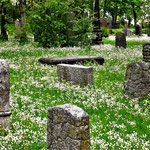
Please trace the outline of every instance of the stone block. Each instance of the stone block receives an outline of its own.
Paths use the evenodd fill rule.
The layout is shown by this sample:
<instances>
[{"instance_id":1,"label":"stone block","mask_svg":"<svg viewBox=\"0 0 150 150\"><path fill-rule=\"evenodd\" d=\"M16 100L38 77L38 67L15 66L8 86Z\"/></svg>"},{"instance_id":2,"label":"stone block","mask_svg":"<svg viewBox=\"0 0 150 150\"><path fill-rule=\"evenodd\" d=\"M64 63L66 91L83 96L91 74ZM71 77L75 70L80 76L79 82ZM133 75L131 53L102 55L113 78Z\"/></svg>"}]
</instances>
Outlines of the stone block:
<instances>
[{"instance_id":1,"label":"stone block","mask_svg":"<svg viewBox=\"0 0 150 150\"><path fill-rule=\"evenodd\" d=\"M124 87L123 91L124 93L124 97L127 98L131 99L134 98L138 98L147 97L148 94L150 94L150 63L147 63L143 61L139 62L134 62L127 65L127 69L126 71Z\"/></svg>"},{"instance_id":2,"label":"stone block","mask_svg":"<svg viewBox=\"0 0 150 150\"><path fill-rule=\"evenodd\" d=\"M139 36L143 35L142 34L142 27L141 26L137 24L135 27L135 34Z\"/></svg>"},{"instance_id":3,"label":"stone block","mask_svg":"<svg viewBox=\"0 0 150 150\"><path fill-rule=\"evenodd\" d=\"M115 45L118 47L121 47L126 48L126 34L122 32L117 32L119 33L116 33L115 41Z\"/></svg>"},{"instance_id":4,"label":"stone block","mask_svg":"<svg viewBox=\"0 0 150 150\"><path fill-rule=\"evenodd\" d=\"M127 30L127 36L132 36L133 35L133 31L129 30Z\"/></svg>"},{"instance_id":5,"label":"stone block","mask_svg":"<svg viewBox=\"0 0 150 150\"><path fill-rule=\"evenodd\" d=\"M83 150L90 150L90 138L89 121L89 117L87 113L85 112L80 108L74 105L70 104L67 104L63 105L59 105L54 107L48 108L48 112L47 131L47 149L52 150ZM82 122L86 122L83 120L87 120L86 124L83 125ZM81 123L78 122L80 121ZM64 118L65 116L65 120ZM57 117L57 121L56 119Z\"/></svg>"},{"instance_id":6,"label":"stone block","mask_svg":"<svg viewBox=\"0 0 150 150\"><path fill-rule=\"evenodd\" d=\"M69 64L73 64L77 63L82 62L82 63L88 61L96 62L101 65L104 63L104 58L97 56L69 56L65 57L56 57L44 58L40 58L39 61L40 63L50 65L56 65L62 63Z\"/></svg>"},{"instance_id":7,"label":"stone block","mask_svg":"<svg viewBox=\"0 0 150 150\"><path fill-rule=\"evenodd\" d=\"M6 129L8 129L10 124L10 117L11 113L9 107L9 101L10 85L9 71L9 67L8 63L4 60L1 60L0 58L0 125L1 129L3 127Z\"/></svg>"},{"instance_id":8,"label":"stone block","mask_svg":"<svg viewBox=\"0 0 150 150\"><path fill-rule=\"evenodd\" d=\"M21 28L20 21L17 19L15 22L15 38L18 38L19 37L21 32Z\"/></svg>"},{"instance_id":9,"label":"stone block","mask_svg":"<svg viewBox=\"0 0 150 150\"><path fill-rule=\"evenodd\" d=\"M75 84L79 84L80 86L93 85L93 68L91 67L82 66L78 65L60 64L58 64L57 66L58 80L61 82L71 82Z\"/></svg>"},{"instance_id":10,"label":"stone block","mask_svg":"<svg viewBox=\"0 0 150 150\"><path fill-rule=\"evenodd\" d=\"M125 26L123 29L123 34L124 32L127 37L127 28Z\"/></svg>"},{"instance_id":11,"label":"stone block","mask_svg":"<svg viewBox=\"0 0 150 150\"><path fill-rule=\"evenodd\" d=\"M143 47L143 61L148 62L150 62L150 42L148 42L144 44Z\"/></svg>"}]
</instances>

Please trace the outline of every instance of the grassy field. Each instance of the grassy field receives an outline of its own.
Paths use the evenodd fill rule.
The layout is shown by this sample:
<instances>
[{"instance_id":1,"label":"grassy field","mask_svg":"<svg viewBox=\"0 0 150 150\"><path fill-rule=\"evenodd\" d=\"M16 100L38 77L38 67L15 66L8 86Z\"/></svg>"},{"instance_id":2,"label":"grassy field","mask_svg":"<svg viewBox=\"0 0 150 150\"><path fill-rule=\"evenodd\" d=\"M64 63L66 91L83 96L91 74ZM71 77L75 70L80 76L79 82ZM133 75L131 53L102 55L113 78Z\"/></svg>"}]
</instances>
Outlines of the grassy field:
<instances>
[{"instance_id":1,"label":"grassy field","mask_svg":"<svg viewBox=\"0 0 150 150\"><path fill-rule=\"evenodd\" d=\"M33 150L46 149L46 138L47 130L46 126L47 116L47 108L61 104L72 103L82 108L89 114L90 120L91 146L91 150L110 149L137 149L148 150L150 146L149 144L150 134L150 97L144 100L139 102L135 99L134 101L124 100L123 97L123 86L127 64L131 62L142 60L142 44L147 41L131 41L128 45L126 49L118 48L113 47L114 41L104 40L105 45L91 47L82 49L77 47L69 48L55 48L45 49L38 47L36 43L30 43L25 45L21 45L16 41L12 41L0 43L0 59L6 59L10 65L10 79L11 83L10 106L12 112L10 130L8 134L0 133L0 149L3 150L11 149L16 150ZM72 85L68 83L59 83L57 79L57 70L56 66L47 66L41 65L37 60L42 57L71 56L69 55L92 55L104 57L105 63L101 65L89 62L82 64L86 66L92 66L94 70L94 87L89 86L82 88L76 85Z\"/></svg>"}]
</instances>

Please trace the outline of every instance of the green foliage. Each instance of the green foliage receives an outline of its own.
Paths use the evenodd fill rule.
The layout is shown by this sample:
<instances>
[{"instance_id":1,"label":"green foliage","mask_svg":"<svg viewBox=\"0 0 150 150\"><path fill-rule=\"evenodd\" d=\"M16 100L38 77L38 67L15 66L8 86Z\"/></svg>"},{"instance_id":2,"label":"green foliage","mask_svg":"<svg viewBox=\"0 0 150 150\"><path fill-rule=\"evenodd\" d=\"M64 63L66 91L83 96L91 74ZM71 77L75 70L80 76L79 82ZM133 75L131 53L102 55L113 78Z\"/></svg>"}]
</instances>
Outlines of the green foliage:
<instances>
[{"instance_id":1,"label":"green foliage","mask_svg":"<svg viewBox=\"0 0 150 150\"><path fill-rule=\"evenodd\" d=\"M35 10L29 13L29 23L34 36L36 42L39 42L43 47L60 46L69 46L80 45L80 46L88 44L91 42L92 21L85 11L85 10L79 7L74 7L74 5L72 5L72 2L63 2L59 0L56 1L52 0L53 1L48 1L44 3L42 3L35 8Z\"/></svg>"},{"instance_id":2,"label":"green foliage","mask_svg":"<svg viewBox=\"0 0 150 150\"><path fill-rule=\"evenodd\" d=\"M102 26L101 28L103 36L104 37L108 37L109 35L109 28Z\"/></svg>"}]
</instances>

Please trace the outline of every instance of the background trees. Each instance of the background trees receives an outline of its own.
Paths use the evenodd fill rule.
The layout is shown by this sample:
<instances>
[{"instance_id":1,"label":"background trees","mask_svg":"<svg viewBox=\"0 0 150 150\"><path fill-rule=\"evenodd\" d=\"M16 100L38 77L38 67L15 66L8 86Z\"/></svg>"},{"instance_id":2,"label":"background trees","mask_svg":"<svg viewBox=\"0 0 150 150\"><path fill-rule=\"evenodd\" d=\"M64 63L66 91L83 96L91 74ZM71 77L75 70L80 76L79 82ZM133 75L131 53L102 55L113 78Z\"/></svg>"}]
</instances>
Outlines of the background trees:
<instances>
[{"instance_id":1,"label":"background trees","mask_svg":"<svg viewBox=\"0 0 150 150\"><path fill-rule=\"evenodd\" d=\"M99 0L100 2L100 16L103 17L111 18L114 23L118 22L119 21L123 26L126 22L126 25L131 26L131 24L134 20L134 25L136 25L139 20L141 20L143 27L150 27L150 0ZM0 12L1 34L1 39L5 39L6 40L8 39L7 34L7 29L6 25L9 24L14 24L15 19L19 19L21 24L21 31L20 38L22 39L26 39L26 32L27 28L26 27L31 25L31 26L33 30L33 23L29 25L29 14L33 14L38 11L38 10L42 4L45 8L47 4L47 6L55 0L0 0ZM89 15L91 15L94 13L93 4L95 0L61 0L61 3L63 3L68 6L68 8L71 14L70 17L73 15L75 16L72 18L78 18L78 20L80 20L80 24L76 19L76 22L74 19L74 24L77 27L73 26L74 33L77 33L78 37L80 37L79 35L83 34L86 28L91 28L90 24L88 27L87 27L85 21L89 16L89 20L91 24L91 21ZM50 15L45 11L43 12L48 16L55 21L57 25L61 21L61 17L54 17ZM66 19L67 20L65 24L66 24L70 21ZM57 9L55 9L57 15L58 12ZM66 15L67 13L66 11L65 14L63 12L62 14ZM71 31L72 27L71 25L70 29ZM68 30L68 36L70 33L69 32ZM58 1L60 0L56 0L54 1ZM79 30L76 29L80 29L80 33ZM36 19L35 22L37 21ZM81 29L82 26L82 31Z\"/></svg>"}]
</instances>

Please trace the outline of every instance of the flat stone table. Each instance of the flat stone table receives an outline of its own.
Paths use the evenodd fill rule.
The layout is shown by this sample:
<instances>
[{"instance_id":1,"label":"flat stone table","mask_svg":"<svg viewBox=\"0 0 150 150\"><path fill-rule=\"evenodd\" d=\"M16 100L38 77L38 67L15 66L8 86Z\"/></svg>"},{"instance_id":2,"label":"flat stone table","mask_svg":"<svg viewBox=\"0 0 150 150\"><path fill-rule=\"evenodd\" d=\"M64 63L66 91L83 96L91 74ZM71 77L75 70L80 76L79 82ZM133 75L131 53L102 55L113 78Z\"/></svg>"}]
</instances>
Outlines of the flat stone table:
<instances>
[{"instance_id":1,"label":"flat stone table","mask_svg":"<svg viewBox=\"0 0 150 150\"><path fill-rule=\"evenodd\" d=\"M78 62L82 62L89 61L95 62L94 61L101 65L104 63L104 58L96 56L69 56L65 57L56 57L44 58L40 58L39 61L40 63L50 65L56 65L61 63L68 64L74 64Z\"/></svg>"}]
</instances>

